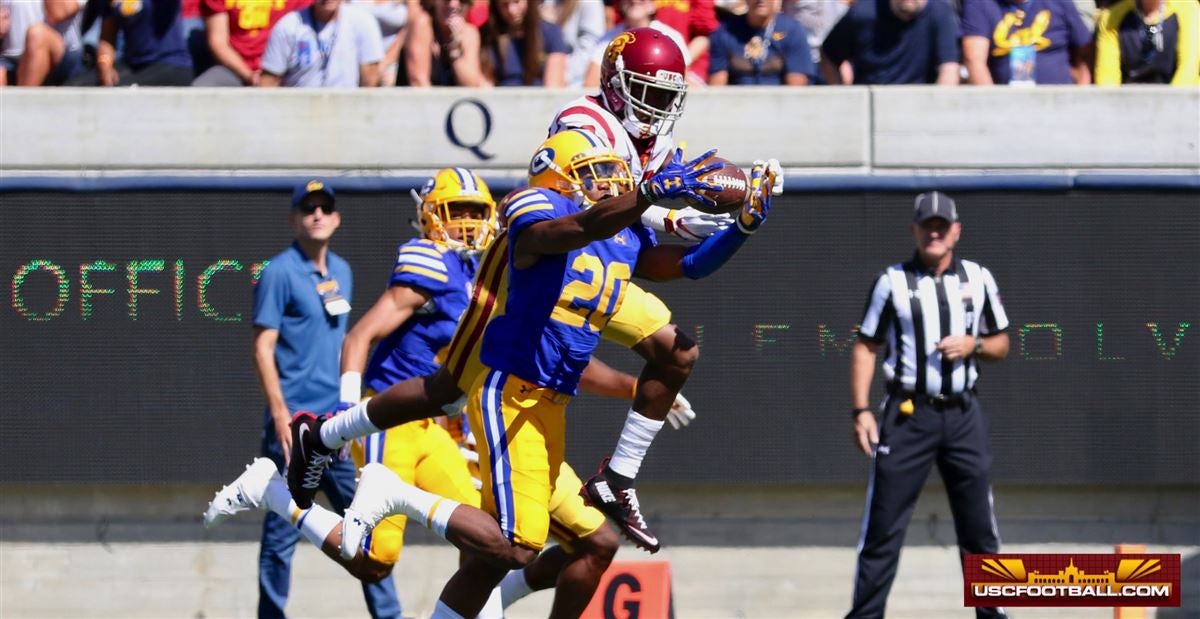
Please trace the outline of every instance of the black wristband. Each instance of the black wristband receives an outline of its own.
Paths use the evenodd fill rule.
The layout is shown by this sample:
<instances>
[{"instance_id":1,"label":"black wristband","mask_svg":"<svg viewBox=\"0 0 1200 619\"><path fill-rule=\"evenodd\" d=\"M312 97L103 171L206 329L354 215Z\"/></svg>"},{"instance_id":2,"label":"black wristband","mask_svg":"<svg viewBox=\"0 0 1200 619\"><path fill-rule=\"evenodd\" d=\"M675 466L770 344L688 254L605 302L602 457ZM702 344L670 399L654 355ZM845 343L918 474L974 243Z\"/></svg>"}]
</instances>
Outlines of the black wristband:
<instances>
[{"instance_id":1,"label":"black wristband","mask_svg":"<svg viewBox=\"0 0 1200 619\"><path fill-rule=\"evenodd\" d=\"M871 408L865 407L860 407L852 409L852 418L856 419L858 415L864 412L869 412L873 414L875 412Z\"/></svg>"}]
</instances>

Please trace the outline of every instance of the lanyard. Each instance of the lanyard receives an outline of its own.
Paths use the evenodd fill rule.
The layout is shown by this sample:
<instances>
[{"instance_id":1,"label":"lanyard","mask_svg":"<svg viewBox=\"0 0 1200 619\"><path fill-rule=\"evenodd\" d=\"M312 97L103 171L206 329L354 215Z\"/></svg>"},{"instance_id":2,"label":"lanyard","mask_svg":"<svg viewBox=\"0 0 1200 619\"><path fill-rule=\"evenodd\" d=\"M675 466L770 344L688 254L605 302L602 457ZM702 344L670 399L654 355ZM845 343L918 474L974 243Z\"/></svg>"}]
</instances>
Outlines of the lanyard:
<instances>
[{"instance_id":1,"label":"lanyard","mask_svg":"<svg viewBox=\"0 0 1200 619\"><path fill-rule=\"evenodd\" d=\"M1164 51L1164 39L1163 35L1165 24L1165 10L1166 0L1162 0L1159 5L1158 10L1158 21L1154 24L1150 24L1146 23L1146 15L1142 14L1135 1L1134 7L1142 21L1142 25L1148 37L1152 42L1156 51L1160 53Z\"/></svg>"},{"instance_id":2,"label":"lanyard","mask_svg":"<svg viewBox=\"0 0 1200 619\"><path fill-rule=\"evenodd\" d=\"M768 57L773 38L776 17L772 17L770 21L765 28L762 37L762 52L758 57L749 59L754 66L756 74L761 72L761 66Z\"/></svg>"},{"instance_id":3,"label":"lanyard","mask_svg":"<svg viewBox=\"0 0 1200 619\"><path fill-rule=\"evenodd\" d=\"M339 33L337 16L331 22L327 22L324 27L319 30L317 28L317 22L313 8L311 6L308 10L316 43L317 50L321 57L321 65L322 85L324 85L328 66ZM327 47L321 40L320 33L325 28L333 28L332 34L330 38Z\"/></svg>"}]
</instances>

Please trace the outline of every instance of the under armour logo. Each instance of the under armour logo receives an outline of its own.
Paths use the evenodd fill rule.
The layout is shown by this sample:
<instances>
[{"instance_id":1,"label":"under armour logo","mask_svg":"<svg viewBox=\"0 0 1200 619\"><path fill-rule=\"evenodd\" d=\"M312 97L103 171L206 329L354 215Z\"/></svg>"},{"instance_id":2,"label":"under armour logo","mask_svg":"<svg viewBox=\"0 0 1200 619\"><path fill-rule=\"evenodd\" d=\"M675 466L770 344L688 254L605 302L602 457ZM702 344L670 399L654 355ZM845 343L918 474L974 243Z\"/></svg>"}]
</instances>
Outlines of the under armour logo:
<instances>
[{"instance_id":1,"label":"under armour logo","mask_svg":"<svg viewBox=\"0 0 1200 619\"><path fill-rule=\"evenodd\" d=\"M890 455L890 446L880 444L877 449L877 453L880 455Z\"/></svg>"}]
</instances>

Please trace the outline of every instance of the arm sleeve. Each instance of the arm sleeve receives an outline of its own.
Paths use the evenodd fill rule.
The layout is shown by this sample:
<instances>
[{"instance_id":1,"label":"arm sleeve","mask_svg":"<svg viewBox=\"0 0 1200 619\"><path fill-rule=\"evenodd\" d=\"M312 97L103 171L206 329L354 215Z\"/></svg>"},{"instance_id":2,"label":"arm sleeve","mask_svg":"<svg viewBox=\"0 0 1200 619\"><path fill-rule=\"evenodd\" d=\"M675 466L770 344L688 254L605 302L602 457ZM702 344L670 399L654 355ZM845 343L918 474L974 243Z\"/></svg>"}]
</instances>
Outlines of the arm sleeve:
<instances>
[{"instance_id":1,"label":"arm sleeve","mask_svg":"<svg viewBox=\"0 0 1200 619\"><path fill-rule=\"evenodd\" d=\"M526 190L514 196L507 205L504 215L508 225L510 246L514 246L520 232L537 222L555 218L560 214L555 205L546 194L536 190Z\"/></svg>"},{"instance_id":2,"label":"arm sleeve","mask_svg":"<svg viewBox=\"0 0 1200 619\"><path fill-rule=\"evenodd\" d=\"M1005 331L1010 324L1000 298L998 287L991 272L987 269L981 267L984 280L984 302L982 312L982 323L979 330L982 335L992 335Z\"/></svg>"},{"instance_id":3,"label":"arm sleeve","mask_svg":"<svg viewBox=\"0 0 1200 619\"><path fill-rule=\"evenodd\" d=\"M958 24L951 8L944 5L938 5L939 9L935 12L935 61L938 66L943 64L960 62L960 50L958 34Z\"/></svg>"},{"instance_id":4,"label":"arm sleeve","mask_svg":"<svg viewBox=\"0 0 1200 619\"><path fill-rule=\"evenodd\" d=\"M816 77L817 73L807 41L807 31L796 21L790 34L789 32L787 48L785 52L785 73L791 74L800 73L812 78Z\"/></svg>"},{"instance_id":5,"label":"arm sleeve","mask_svg":"<svg viewBox=\"0 0 1200 619\"><path fill-rule=\"evenodd\" d=\"M682 259L682 271L685 276L693 280L707 277L718 270L736 253L749 237L733 225L710 236L700 243L689 248Z\"/></svg>"},{"instance_id":6,"label":"arm sleeve","mask_svg":"<svg viewBox=\"0 0 1200 619\"><path fill-rule=\"evenodd\" d=\"M1095 83L1099 86L1116 86L1122 84L1122 76L1120 66L1120 46L1115 26L1112 22L1113 15L1111 11L1106 9L1099 12L1096 22L1095 45Z\"/></svg>"},{"instance_id":7,"label":"arm sleeve","mask_svg":"<svg viewBox=\"0 0 1200 619\"><path fill-rule=\"evenodd\" d=\"M355 12L355 25L359 65L375 63L380 61L383 56L382 34L374 18L364 12Z\"/></svg>"},{"instance_id":8,"label":"arm sleeve","mask_svg":"<svg viewBox=\"0 0 1200 619\"><path fill-rule=\"evenodd\" d=\"M261 60L261 67L263 71L277 76L284 76L287 72L289 59L293 45L293 32L289 20L284 19L271 29L267 44Z\"/></svg>"},{"instance_id":9,"label":"arm sleeve","mask_svg":"<svg viewBox=\"0 0 1200 619\"><path fill-rule=\"evenodd\" d=\"M995 25L988 16L986 9L983 2L963 2L961 36L981 36L991 41L993 29Z\"/></svg>"},{"instance_id":10,"label":"arm sleeve","mask_svg":"<svg viewBox=\"0 0 1200 619\"><path fill-rule=\"evenodd\" d=\"M253 325L279 330L282 322L282 318L290 296L288 279L282 269L271 263L264 269L254 289Z\"/></svg>"},{"instance_id":11,"label":"arm sleeve","mask_svg":"<svg viewBox=\"0 0 1200 619\"><path fill-rule=\"evenodd\" d=\"M389 282L389 287L401 285L424 290L434 295L447 291L450 285L449 271L445 263L445 256L431 244L418 241L412 241L400 246Z\"/></svg>"},{"instance_id":12,"label":"arm sleeve","mask_svg":"<svg viewBox=\"0 0 1200 619\"><path fill-rule=\"evenodd\" d=\"M884 340L894 313L894 308L891 302L891 282L885 270L877 278L868 296L863 317L860 324L859 335L864 338L873 342L882 343Z\"/></svg>"},{"instance_id":13,"label":"arm sleeve","mask_svg":"<svg viewBox=\"0 0 1200 619\"><path fill-rule=\"evenodd\" d=\"M853 9L842 16L829 33L822 45L823 56L836 66L852 57L853 53L854 31L852 17Z\"/></svg>"},{"instance_id":14,"label":"arm sleeve","mask_svg":"<svg viewBox=\"0 0 1200 619\"><path fill-rule=\"evenodd\" d=\"M1177 47L1177 70L1171 82L1171 86L1194 86L1200 83L1200 3L1185 3L1174 5L1178 24Z\"/></svg>"},{"instance_id":15,"label":"arm sleeve","mask_svg":"<svg viewBox=\"0 0 1200 619\"><path fill-rule=\"evenodd\" d=\"M710 57L709 72L710 74L729 70L728 45L727 39L730 35L724 26L720 26L712 35L710 39Z\"/></svg>"}]
</instances>

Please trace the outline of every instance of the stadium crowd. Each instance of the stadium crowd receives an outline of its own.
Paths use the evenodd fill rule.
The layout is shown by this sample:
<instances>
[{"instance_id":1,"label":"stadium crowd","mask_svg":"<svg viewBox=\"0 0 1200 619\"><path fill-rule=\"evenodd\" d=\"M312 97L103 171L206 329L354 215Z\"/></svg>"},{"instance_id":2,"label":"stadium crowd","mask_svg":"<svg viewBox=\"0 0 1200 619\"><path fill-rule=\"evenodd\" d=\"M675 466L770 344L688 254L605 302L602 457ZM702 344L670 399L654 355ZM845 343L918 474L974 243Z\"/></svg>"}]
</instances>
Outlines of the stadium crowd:
<instances>
[{"instance_id":1,"label":"stadium crowd","mask_svg":"<svg viewBox=\"0 0 1200 619\"><path fill-rule=\"evenodd\" d=\"M595 87L600 80L599 63L607 43L628 29L649 25L666 33L686 50L691 86L889 84L1092 84L1157 83L1185 86L1200 85L1200 3L1195 0L540 0L370 0L0 0L0 85L377 87L381 86L494 86Z\"/></svg>"}]
</instances>

